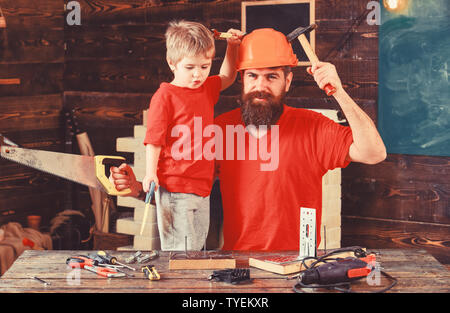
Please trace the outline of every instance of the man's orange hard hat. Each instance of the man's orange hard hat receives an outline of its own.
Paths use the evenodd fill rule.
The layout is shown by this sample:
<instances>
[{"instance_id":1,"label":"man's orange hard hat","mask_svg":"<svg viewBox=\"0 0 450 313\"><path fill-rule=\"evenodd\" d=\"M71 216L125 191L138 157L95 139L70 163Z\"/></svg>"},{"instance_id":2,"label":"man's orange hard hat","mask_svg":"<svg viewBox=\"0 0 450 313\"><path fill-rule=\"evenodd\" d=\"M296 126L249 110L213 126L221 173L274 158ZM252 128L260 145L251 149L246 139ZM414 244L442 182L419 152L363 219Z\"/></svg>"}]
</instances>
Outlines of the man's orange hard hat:
<instances>
[{"instance_id":1,"label":"man's orange hard hat","mask_svg":"<svg viewBox=\"0 0 450 313\"><path fill-rule=\"evenodd\" d=\"M244 37L239 48L239 58L237 64L237 69L238 71L246 69L267 68L281 66L289 66L293 67L298 65L298 61L296 56L294 53L291 45L284 34L273 29L269 28L261 28L253 31Z\"/></svg>"}]
</instances>

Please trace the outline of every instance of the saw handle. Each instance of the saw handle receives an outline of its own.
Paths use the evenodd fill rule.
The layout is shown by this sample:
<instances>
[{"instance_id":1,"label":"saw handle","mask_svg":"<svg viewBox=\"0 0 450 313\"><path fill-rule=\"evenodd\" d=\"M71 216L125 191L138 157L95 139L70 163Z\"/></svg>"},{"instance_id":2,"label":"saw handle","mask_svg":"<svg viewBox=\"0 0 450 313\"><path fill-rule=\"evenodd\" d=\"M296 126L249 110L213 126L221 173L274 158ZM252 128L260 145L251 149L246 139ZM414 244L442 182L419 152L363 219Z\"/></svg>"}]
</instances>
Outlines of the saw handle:
<instances>
[{"instance_id":1,"label":"saw handle","mask_svg":"<svg viewBox=\"0 0 450 313\"><path fill-rule=\"evenodd\" d=\"M118 166L125 162L125 158L118 156L111 156L99 155L94 157L95 161L95 169L97 178L104 188L106 193L109 195L118 196L124 196L132 192L130 188L119 191L115 188L115 186L111 183L106 175L105 170L105 165Z\"/></svg>"}]
</instances>

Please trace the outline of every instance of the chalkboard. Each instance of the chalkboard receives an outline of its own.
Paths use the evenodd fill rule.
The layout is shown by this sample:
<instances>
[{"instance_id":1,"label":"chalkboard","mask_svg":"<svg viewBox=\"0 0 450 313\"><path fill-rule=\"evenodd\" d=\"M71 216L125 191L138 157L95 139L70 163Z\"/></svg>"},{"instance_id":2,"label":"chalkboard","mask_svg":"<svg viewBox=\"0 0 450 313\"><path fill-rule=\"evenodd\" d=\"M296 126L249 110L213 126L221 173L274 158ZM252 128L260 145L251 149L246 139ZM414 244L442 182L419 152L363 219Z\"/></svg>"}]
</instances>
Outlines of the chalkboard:
<instances>
[{"instance_id":1,"label":"chalkboard","mask_svg":"<svg viewBox=\"0 0 450 313\"><path fill-rule=\"evenodd\" d=\"M449 81L450 65L450 0L429 0L427 1L409 1L409 6L406 12L400 15L391 13L382 7L381 24L379 31L379 97L378 114L379 130L389 153L438 156L450 156L450 85Z\"/></svg>"},{"instance_id":2,"label":"chalkboard","mask_svg":"<svg viewBox=\"0 0 450 313\"><path fill-rule=\"evenodd\" d=\"M242 25L242 31L248 33L259 28L272 28L286 35L295 29L300 26L305 27L315 22L315 0L293 0L289 1L246 1L241 3ZM311 65L298 40L293 40L292 45L293 49L299 61L299 65ZM306 35L314 51L315 49L315 30Z\"/></svg>"}]
</instances>

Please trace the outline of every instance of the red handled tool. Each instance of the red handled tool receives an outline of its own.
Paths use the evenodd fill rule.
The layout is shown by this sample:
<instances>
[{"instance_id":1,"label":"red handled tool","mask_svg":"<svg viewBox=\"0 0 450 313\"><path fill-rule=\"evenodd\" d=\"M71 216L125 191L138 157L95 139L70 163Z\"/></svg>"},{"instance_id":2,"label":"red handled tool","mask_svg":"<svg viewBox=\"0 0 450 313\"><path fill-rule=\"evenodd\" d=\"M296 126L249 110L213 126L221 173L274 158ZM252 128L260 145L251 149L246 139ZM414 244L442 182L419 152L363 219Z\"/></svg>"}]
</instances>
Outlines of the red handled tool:
<instances>
[{"instance_id":1,"label":"red handled tool","mask_svg":"<svg viewBox=\"0 0 450 313\"><path fill-rule=\"evenodd\" d=\"M318 258L313 257L305 258L302 264L307 269L299 273L297 281L293 288L295 292L303 291L304 288L321 288L334 289L343 292L352 292L350 286L351 282L368 276L375 270L377 270L376 255L372 253L368 254L359 246L336 249ZM389 286L373 292L384 292L392 288L396 285L398 280L383 271L378 272L392 282ZM331 257L332 255L344 252L352 251L356 257L336 258ZM307 259L317 259L307 267L304 261ZM322 265L316 265L322 263Z\"/></svg>"},{"instance_id":2,"label":"red handled tool","mask_svg":"<svg viewBox=\"0 0 450 313\"><path fill-rule=\"evenodd\" d=\"M230 33L224 32L220 32L215 29L212 29L213 35L215 39L220 39L225 40L232 37L233 35Z\"/></svg>"},{"instance_id":3,"label":"red handled tool","mask_svg":"<svg viewBox=\"0 0 450 313\"><path fill-rule=\"evenodd\" d=\"M352 257L345 258L339 258L333 262L328 262L320 266L311 268L303 272L300 280L303 285L310 285L314 284L324 286L332 285L333 284L345 283L368 276L372 270L372 269L367 262L361 259Z\"/></svg>"},{"instance_id":4,"label":"red handled tool","mask_svg":"<svg viewBox=\"0 0 450 313\"><path fill-rule=\"evenodd\" d=\"M81 269L85 268L86 264L88 266L97 266L98 264L98 262L97 261L92 259L85 256L72 256L66 260L66 264L70 266L72 268L81 268Z\"/></svg>"},{"instance_id":5,"label":"red handled tool","mask_svg":"<svg viewBox=\"0 0 450 313\"><path fill-rule=\"evenodd\" d=\"M111 268L105 267L93 266L85 265L84 268L85 269L92 272L104 277L110 278L115 277L124 277L127 275L124 273L119 272L116 270Z\"/></svg>"}]
</instances>

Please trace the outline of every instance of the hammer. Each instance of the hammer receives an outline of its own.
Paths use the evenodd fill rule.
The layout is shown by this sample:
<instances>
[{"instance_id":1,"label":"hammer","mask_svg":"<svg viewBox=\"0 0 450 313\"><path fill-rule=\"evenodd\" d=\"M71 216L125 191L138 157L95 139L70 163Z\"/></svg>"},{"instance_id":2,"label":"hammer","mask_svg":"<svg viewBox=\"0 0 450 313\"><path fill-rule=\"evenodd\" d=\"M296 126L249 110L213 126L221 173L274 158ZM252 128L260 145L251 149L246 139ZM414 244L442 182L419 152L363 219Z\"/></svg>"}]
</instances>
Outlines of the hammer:
<instances>
[{"instance_id":1,"label":"hammer","mask_svg":"<svg viewBox=\"0 0 450 313\"><path fill-rule=\"evenodd\" d=\"M297 38L302 46L306 54L312 65L313 65L319 62L319 60L306 37L305 34L310 32L316 28L317 28L317 24L312 24L306 27L299 27L294 30L286 36L288 41L290 42ZM336 92L336 88L329 84L324 85L324 89L327 95L330 96Z\"/></svg>"}]
</instances>

